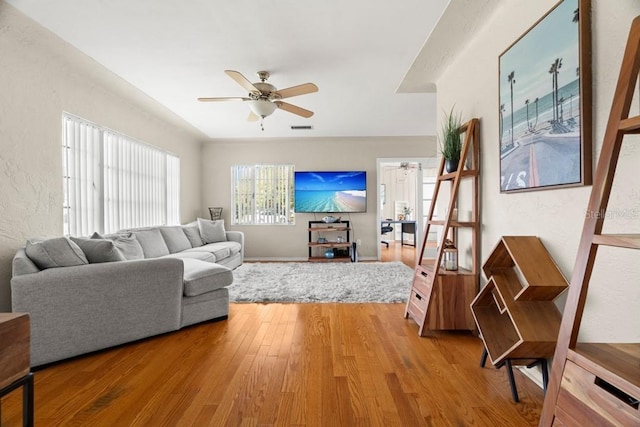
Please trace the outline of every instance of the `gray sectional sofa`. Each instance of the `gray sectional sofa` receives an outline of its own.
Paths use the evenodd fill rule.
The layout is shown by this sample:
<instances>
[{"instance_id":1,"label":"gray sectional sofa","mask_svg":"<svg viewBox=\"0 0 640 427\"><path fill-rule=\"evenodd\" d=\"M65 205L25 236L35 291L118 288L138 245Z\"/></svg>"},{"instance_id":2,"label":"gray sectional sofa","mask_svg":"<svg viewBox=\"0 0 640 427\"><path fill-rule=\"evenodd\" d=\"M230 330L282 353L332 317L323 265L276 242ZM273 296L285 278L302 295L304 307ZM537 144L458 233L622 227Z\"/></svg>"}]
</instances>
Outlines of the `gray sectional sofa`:
<instances>
[{"instance_id":1,"label":"gray sectional sofa","mask_svg":"<svg viewBox=\"0 0 640 427\"><path fill-rule=\"evenodd\" d=\"M226 318L229 310L228 286L233 282L232 270L242 264L244 255L244 236L241 232L225 231L223 221L199 220L188 225L155 227L126 230L112 235L101 236L95 233L89 238L61 237L43 240L30 240L14 257L11 283L13 312L29 312L31 320L31 366L38 366L166 332L208 320Z\"/></svg>"}]
</instances>

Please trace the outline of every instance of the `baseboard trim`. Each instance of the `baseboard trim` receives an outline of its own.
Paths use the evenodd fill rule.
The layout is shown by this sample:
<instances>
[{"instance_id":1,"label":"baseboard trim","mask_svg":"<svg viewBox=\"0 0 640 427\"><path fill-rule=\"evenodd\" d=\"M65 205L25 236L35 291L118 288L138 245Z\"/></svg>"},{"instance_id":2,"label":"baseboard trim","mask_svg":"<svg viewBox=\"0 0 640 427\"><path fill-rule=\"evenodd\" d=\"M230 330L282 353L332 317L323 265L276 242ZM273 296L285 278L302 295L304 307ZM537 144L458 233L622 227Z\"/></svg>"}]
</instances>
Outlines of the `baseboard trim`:
<instances>
[{"instance_id":1,"label":"baseboard trim","mask_svg":"<svg viewBox=\"0 0 640 427\"><path fill-rule=\"evenodd\" d=\"M307 257L302 258L298 257L245 257L244 260L246 262L304 262L309 261ZM361 257L359 261L377 261L377 258L373 257Z\"/></svg>"},{"instance_id":2,"label":"baseboard trim","mask_svg":"<svg viewBox=\"0 0 640 427\"><path fill-rule=\"evenodd\" d=\"M542 371L539 365L531 368L527 368L524 366L519 366L518 369L526 376L542 389L543 389Z\"/></svg>"}]
</instances>

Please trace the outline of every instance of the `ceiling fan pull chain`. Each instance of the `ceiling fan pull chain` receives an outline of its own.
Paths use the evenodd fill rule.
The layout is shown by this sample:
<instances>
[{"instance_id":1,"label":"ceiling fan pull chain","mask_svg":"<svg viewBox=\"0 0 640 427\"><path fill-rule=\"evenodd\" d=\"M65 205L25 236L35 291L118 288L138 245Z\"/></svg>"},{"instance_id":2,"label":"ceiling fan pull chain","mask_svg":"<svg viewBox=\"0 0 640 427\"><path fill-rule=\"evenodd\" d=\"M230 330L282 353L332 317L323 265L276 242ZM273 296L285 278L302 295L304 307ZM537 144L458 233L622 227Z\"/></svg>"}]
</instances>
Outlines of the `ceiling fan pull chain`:
<instances>
[{"instance_id":1,"label":"ceiling fan pull chain","mask_svg":"<svg viewBox=\"0 0 640 427\"><path fill-rule=\"evenodd\" d=\"M264 128L263 123L264 117L262 117L261 116L260 121L261 130L264 131Z\"/></svg>"}]
</instances>

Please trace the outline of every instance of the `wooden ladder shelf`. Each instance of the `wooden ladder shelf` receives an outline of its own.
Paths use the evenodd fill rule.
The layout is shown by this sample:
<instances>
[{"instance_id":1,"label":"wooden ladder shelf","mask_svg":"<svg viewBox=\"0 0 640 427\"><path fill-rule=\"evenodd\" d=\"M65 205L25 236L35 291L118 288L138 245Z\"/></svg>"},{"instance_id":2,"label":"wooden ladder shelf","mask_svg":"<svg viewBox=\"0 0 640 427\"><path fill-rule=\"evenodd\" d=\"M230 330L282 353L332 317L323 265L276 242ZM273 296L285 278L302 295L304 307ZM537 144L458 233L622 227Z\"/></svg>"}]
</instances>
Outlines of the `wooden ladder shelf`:
<instances>
[{"instance_id":1,"label":"wooden ladder shelf","mask_svg":"<svg viewBox=\"0 0 640 427\"><path fill-rule=\"evenodd\" d=\"M475 326L469 305L477 294L479 279L479 120L475 118L460 126L460 132L464 137L457 172L445 173L445 158L441 159L433 196L426 223L423 241L418 256L410 294L405 311L405 318L410 318L418 324L418 334L423 337L427 330L446 329L474 330ZM446 238L458 244L457 230L462 228L471 230L470 242L471 250L471 264L469 269L460 268L456 271L447 271L440 267ZM463 180L470 180L471 184L470 218L464 221L460 221L453 216L458 204L460 185ZM448 183L450 187L448 205L445 217L441 220L435 219L436 202L443 200L441 194L443 183ZM434 242L429 241L429 236L438 226L439 236L435 258L425 258L425 249Z\"/></svg>"},{"instance_id":2,"label":"wooden ladder shelf","mask_svg":"<svg viewBox=\"0 0 640 427\"><path fill-rule=\"evenodd\" d=\"M572 276L557 343L549 386L546 395L540 422L540 426L566 425L640 425L639 401L640 397L640 343L624 344L602 343L578 343L578 334L588 292L589 284L599 246L608 246L630 249L640 249L640 234L602 234L603 226L624 135L640 133L640 116L628 118L631 103L640 68L640 16L633 20L623 59L600 155ZM613 281L607 285L614 291L617 284ZM633 180L625 184L638 186L638 180ZM639 281L636 277L636 287Z\"/></svg>"}]
</instances>

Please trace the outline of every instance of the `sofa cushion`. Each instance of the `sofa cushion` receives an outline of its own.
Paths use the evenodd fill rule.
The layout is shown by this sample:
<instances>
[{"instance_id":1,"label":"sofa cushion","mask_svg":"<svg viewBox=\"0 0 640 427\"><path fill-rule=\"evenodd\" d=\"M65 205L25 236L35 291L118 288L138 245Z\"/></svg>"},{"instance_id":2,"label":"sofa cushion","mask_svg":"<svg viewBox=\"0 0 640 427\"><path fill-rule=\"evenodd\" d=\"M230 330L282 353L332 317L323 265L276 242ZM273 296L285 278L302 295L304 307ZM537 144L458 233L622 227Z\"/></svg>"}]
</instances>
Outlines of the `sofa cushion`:
<instances>
[{"instance_id":1,"label":"sofa cushion","mask_svg":"<svg viewBox=\"0 0 640 427\"><path fill-rule=\"evenodd\" d=\"M190 242L192 247L195 248L202 246L204 243L200 234L199 228L197 222L195 221L191 223L183 226L182 227L183 231Z\"/></svg>"},{"instance_id":2,"label":"sofa cushion","mask_svg":"<svg viewBox=\"0 0 640 427\"><path fill-rule=\"evenodd\" d=\"M125 261L126 259L115 245L114 241L108 239L80 238L71 237L71 240L77 244L81 248L89 262L90 263L99 263L108 262Z\"/></svg>"},{"instance_id":3,"label":"sofa cushion","mask_svg":"<svg viewBox=\"0 0 640 427\"><path fill-rule=\"evenodd\" d=\"M213 263L209 263L198 260L187 258L183 259L184 267L184 274L183 279L185 296L196 296L233 284L233 276L232 272L229 268Z\"/></svg>"},{"instance_id":4,"label":"sofa cushion","mask_svg":"<svg viewBox=\"0 0 640 427\"><path fill-rule=\"evenodd\" d=\"M224 244L227 242L219 242L217 243L207 244L199 248L194 248L190 250L184 251L187 253L192 251L196 251L200 252L205 251L213 255L216 261L223 259L231 255L230 249Z\"/></svg>"},{"instance_id":5,"label":"sofa cushion","mask_svg":"<svg viewBox=\"0 0 640 427\"><path fill-rule=\"evenodd\" d=\"M215 257L212 253L201 251L197 251L193 249L184 251L163 256L162 258L173 258L182 259L187 258L196 259L212 263L217 261Z\"/></svg>"},{"instance_id":6,"label":"sofa cushion","mask_svg":"<svg viewBox=\"0 0 640 427\"><path fill-rule=\"evenodd\" d=\"M144 255L142 247L134 235L130 233L122 233L110 234L103 237L96 233L94 233L91 238L96 239L104 238L112 240L126 260L133 260L144 259Z\"/></svg>"},{"instance_id":7,"label":"sofa cushion","mask_svg":"<svg viewBox=\"0 0 640 427\"><path fill-rule=\"evenodd\" d=\"M218 242L227 241L224 225L224 220L215 220L215 221L198 218L197 220L200 233L202 239L205 244Z\"/></svg>"},{"instance_id":8,"label":"sofa cushion","mask_svg":"<svg viewBox=\"0 0 640 427\"><path fill-rule=\"evenodd\" d=\"M216 262L220 260L240 252L242 248L238 242L230 241L226 241L224 242L220 242L208 244L202 246L198 248L190 249L184 252L199 251L206 251L211 253L215 256Z\"/></svg>"},{"instance_id":9,"label":"sofa cushion","mask_svg":"<svg viewBox=\"0 0 640 427\"><path fill-rule=\"evenodd\" d=\"M72 266L88 264L88 261L85 255L78 245L66 237L61 237L42 240L28 240L26 246L26 255L41 269Z\"/></svg>"},{"instance_id":10,"label":"sofa cushion","mask_svg":"<svg viewBox=\"0 0 640 427\"><path fill-rule=\"evenodd\" d=\"M174 253L179 252L192 247L192 245L183 230L181 226L167 226L165 227L160 227L160 231L164 239L170 253Z\"/></svg>"},{"instance_id":11,"label":"sofa cushion","mask_svg":"<svg viewBox=\"0 0 640 427\"><path fill-rule=\"evenodd\" d=\"M157 228L151 228L147 229L143 229L132 231L132 233L136 238L142 247L144 258L155 258L167 255L170 253L159 229Z\"/></svg>"}]
</instances>

